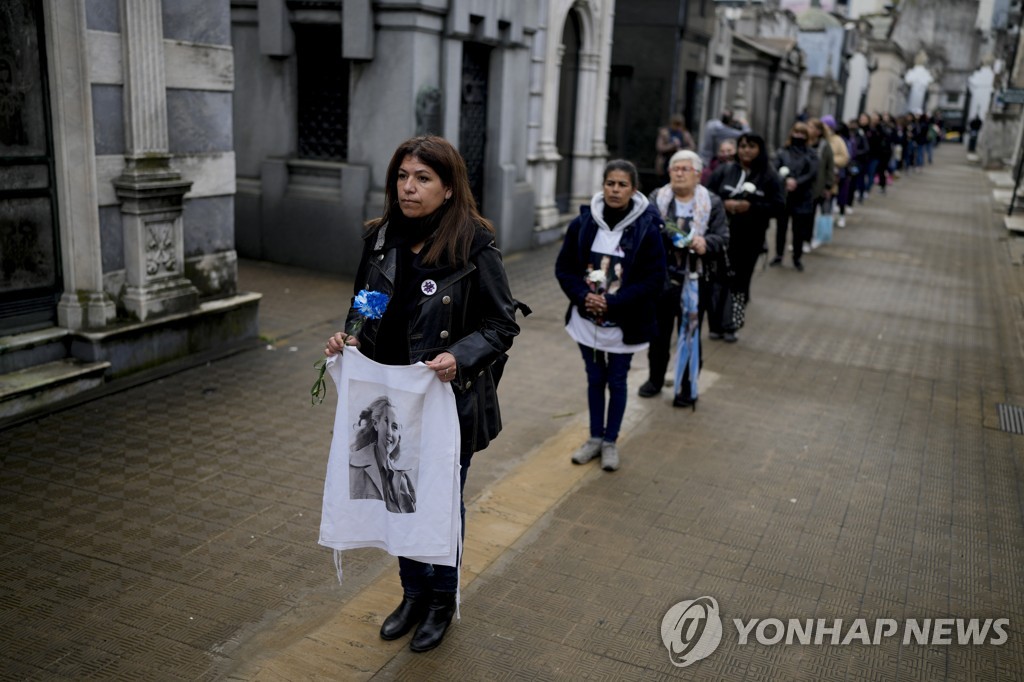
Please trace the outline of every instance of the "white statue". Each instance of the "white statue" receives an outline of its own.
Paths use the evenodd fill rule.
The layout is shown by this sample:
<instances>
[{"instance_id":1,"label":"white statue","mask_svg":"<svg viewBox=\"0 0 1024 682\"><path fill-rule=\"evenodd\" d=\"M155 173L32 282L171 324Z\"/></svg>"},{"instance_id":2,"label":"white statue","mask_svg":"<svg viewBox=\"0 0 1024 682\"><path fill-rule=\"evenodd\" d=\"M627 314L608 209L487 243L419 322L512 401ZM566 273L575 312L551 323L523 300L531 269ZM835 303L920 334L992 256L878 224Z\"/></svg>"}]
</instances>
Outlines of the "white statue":
<instances>
[{"instance_id":1,"label":"white statue","mask_svg":"<svg viewBox=\"0 0 1024 682\"><path fill-rule=\"evenodd\" d=\"M931 73L925 65L927 58L922 49L915 61L916 65L906 73L904 80L910 86L910 92L908 98L908 110L915 113L920 113L924 111L928 88L934 79Z\"/></svg>"},{"instance_id":2,"label":"white statue","mask_svg":"<svg viewBox=\"0 0 1024 682\"><path fill-rule=\"evenodd\" d=\"M967 120L972 120L976 115L983 120L988 112L994 88L995 73L990 64L986 63L968 77L968 86L971 97Z\"/></svg>"}]
</instances>

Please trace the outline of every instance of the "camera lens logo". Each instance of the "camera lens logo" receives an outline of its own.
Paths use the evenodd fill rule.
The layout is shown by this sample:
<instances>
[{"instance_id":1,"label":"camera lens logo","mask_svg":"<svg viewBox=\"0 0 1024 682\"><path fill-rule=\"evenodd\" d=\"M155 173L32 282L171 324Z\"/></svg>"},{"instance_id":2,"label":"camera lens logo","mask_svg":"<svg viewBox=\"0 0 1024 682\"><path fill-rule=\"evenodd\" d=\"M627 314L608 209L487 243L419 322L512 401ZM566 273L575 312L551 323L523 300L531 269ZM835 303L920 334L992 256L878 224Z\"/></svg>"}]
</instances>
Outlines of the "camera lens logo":
<instances>
[{"instance_id":1,"label":"camera lens logo","mask_svg":"<svg viewBox=\"0 0 1024 682\"><path fill-rule=\"evenodd\" d=\"M717 602L714 598L706 596L678 603L671 607L663 618L661 626L662 639L669 652L670 661L677 667L686 667L712 654L720 643L722 636L722 625Z\"/></svg>"}]
</instances>

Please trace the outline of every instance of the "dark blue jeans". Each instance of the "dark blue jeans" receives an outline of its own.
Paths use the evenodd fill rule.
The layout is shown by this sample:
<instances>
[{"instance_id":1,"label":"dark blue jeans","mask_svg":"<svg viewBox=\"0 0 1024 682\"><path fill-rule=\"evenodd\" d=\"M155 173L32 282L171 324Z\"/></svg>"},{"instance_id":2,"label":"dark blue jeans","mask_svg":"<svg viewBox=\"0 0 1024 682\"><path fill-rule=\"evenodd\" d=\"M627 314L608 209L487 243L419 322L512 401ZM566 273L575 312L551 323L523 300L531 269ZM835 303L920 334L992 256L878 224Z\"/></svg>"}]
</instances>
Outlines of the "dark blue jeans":
<instances>
[{"instance_id":1,"label":"dark blue jeans","mask_svg":"<svg viewBox=\"0 0 1024 682\"><path fill-rule=\"evenodd\" d=\"M585 363L588 383L588 401L590 421L590 436L612 442L617 440L623 419L627 398L627 377L633 354L618 354L596 351L592 348L578 343ZM606 402L605 398L606 390L608 394L607 409L607 420L605 416Z\"/></svg>"},{"instance_id":2,"label":"dark blue jeans","mask_svg":"<svg viewBox=\"0 0 1024 682\"><path fill-rule=\"evenodd\" d=\"M456 593L458 589L458 568L449 566L428 564L404 557L399 557L399 566L400 578L404 593L407 597L414 598L431 591ZM460 457L460 499L461 529L463 540L465 533L465 508L462 496L472 455Z\"/></svg>"}]
</instances>

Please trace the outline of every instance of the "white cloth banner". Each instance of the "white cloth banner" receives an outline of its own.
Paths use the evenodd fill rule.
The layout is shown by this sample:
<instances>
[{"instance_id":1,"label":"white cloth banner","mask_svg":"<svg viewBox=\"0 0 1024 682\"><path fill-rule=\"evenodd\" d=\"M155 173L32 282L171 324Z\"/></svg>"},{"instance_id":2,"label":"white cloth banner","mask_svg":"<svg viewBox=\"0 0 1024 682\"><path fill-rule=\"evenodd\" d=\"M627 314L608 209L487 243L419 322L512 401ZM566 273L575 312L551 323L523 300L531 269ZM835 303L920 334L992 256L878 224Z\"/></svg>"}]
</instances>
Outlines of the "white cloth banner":
<instances>
[{"instance_id":1,"label":"white cloth banner","mask_svg":"<svg viewBox=\"0 0 1024 682\"><path fill-rule=\"evenodd\" d=\"M461 542L459 471L460 433L455 397L450 384L443 383L422 363L406 366L383 365L369 359L353 348L346 348L343 355L329 358L327 370L335 382L339 398L326 477L319 543L335 550L375 547L426 563L456 566Z\"/></svg>"}]
</instances>

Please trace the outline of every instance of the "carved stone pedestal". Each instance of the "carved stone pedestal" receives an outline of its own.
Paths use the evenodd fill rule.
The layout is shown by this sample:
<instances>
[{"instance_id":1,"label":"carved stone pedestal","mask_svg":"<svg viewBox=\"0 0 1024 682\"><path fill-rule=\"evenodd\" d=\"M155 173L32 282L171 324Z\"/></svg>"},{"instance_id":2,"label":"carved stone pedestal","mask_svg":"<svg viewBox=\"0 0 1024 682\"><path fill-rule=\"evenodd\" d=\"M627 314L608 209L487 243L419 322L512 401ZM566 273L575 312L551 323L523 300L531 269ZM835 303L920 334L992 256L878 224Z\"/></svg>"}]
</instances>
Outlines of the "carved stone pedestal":
<instances>
[{"instance_id":1,"label":"carved stone pedestal","mask_svg":"<svg viewBox=\"0 0 1024 682\"><path fill-rule=\"evenodd\" d=\"M191 186L191 182L181 180L180 175L172 171L162 171L132 174L128 172L113 182L122 202L126 279L124 295L120 299L128 314L142 322L156 316L193 310L198 305L198 291L184 275L183 221L183 197Z\"/></svg>"}]
</instances>

